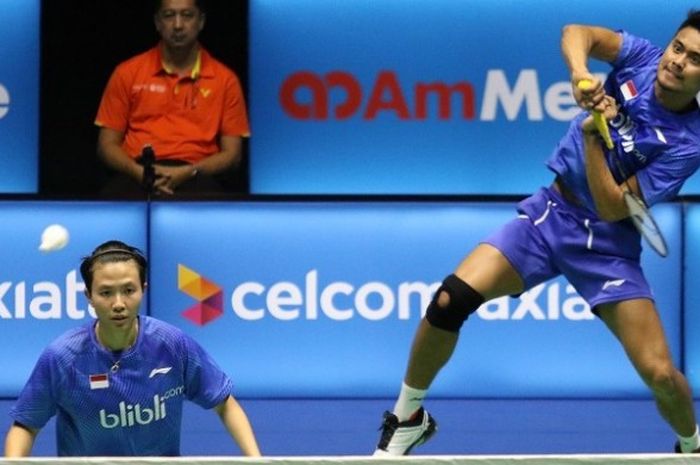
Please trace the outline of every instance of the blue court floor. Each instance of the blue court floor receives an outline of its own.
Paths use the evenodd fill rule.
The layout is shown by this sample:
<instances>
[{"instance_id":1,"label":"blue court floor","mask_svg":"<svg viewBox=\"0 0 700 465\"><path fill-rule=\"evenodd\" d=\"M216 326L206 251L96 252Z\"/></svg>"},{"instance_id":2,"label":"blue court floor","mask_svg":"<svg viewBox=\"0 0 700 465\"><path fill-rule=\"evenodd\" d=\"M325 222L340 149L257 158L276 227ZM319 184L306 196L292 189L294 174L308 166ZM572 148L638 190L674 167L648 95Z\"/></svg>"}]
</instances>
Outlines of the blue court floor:
<instances>
[{"instance_id":1,"label":"blue court floor","mask_svg":"<svg viewBox=\"0 0 700 465\"><path fill-rule=\"evenodd\" d=\"M415 450L415 455L473 454L661 453L671 452L676 437L658 414L652 400L579 400L513 400L445 400L427 400L425 405L438 422L439 431L430 442ZM255 429L263 454L280 456L363 455L371 453L377 441L382 412L394 406L391 399L332 400L328 399L292 399L278 400L240 399ZM188 402L185 409L182 442L182 455L240 455L236 447L226 434L216 415ZM40 434L33 455L46 456L56 455L53 419ZM10 422L8 412L14 400L0 400L0 432L4 448L4 437Z\"/></svg>"}]
</instances>

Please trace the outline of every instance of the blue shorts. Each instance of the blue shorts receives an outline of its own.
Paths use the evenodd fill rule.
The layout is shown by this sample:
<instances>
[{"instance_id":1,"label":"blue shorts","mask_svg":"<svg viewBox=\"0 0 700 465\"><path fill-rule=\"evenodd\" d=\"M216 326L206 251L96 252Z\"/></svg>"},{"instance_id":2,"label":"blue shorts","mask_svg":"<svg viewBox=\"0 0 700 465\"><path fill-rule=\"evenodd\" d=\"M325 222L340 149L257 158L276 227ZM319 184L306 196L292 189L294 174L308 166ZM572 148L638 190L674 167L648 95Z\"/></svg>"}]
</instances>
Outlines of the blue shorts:
<instances>
[{"instance_id":1,"label":"blue shorts","mask_svg":"<svg viewBox=\"0 0 700 465\"><path fill-rule=\"evenodd\" d=\"M654 298L640 265L641 239L638 232L629 220L612 223L599 220L587 210L567 202L560 193L550 187L541 189L517 205L519 216L483 241L499 249L519 274L527 290L558 275L563 274L592 308L601 304L639 298Z\"/></svg>"}]
</instances>

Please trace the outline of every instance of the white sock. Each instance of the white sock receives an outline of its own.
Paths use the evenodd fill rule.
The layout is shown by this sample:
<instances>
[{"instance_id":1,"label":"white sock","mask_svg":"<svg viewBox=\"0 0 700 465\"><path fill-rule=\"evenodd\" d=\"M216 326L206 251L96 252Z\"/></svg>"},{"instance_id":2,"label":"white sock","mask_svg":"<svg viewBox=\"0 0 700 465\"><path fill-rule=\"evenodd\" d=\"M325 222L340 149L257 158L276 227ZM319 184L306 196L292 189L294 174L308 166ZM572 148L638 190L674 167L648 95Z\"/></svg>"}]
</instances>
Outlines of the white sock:
<instances>
[{"instance_id":1,"label":"white sock","mask_svg":"<svg viewBox=\"0 0 700 465\"><path fill-rule=\"evenodd\" d=\"M694 434L689 437L683 437L678 435L679 442L682 453L691 453L700 448L700 439L699 432L697 424Z\"/></svg>"},{"instance_id":2,"label":"white sock","mask_svg":"<svg viewBox=\"0 0 700 465\"><path fill-rule=\"evenodd\" d=\"M413 388L402 382L402 385L399 396L394 407L393 413L397 416L399 421L402 422L407 420L420 408L427 393L427 390Z\"/></svg>"}]
</instances>

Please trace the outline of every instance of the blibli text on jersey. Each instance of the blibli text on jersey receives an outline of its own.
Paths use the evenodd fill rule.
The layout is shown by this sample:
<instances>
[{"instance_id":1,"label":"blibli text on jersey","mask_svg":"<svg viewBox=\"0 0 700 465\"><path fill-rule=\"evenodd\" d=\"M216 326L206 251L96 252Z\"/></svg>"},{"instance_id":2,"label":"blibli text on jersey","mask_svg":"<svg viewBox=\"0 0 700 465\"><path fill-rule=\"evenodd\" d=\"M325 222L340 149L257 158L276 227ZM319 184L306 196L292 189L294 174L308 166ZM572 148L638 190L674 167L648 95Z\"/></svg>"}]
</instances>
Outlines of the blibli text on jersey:
<instances>
[{"instance_id":1,"label":"blibli text on jersey","mask_svg":"<svg viewBox=\"0 0 700 465\"><path fill-rule=\"evenodd\" d=\"M162 420L167 416L166 401L167 399L181 394L185 391L183 385L165 392L166 394L153 396L152 401L147 406L143 406L139 403L135 404L131 404L124 401L119 402L118 407L118 412L114 413L109 413L104 409L99 410L100 424L103 428L111 429L118 427L132 427L136 425L147 425L156 421Z\"/></svg>"}]
</instances>

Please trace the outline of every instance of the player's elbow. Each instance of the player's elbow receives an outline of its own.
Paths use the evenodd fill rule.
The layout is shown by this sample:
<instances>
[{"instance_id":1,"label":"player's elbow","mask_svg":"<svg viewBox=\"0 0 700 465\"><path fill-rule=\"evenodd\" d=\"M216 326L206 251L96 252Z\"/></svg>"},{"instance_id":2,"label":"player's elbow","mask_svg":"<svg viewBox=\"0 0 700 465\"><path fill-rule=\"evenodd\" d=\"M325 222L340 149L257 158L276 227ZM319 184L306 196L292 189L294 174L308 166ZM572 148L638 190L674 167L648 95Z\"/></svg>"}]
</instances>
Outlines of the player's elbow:
<instances>
[{"instance_id":1,"label":"player's elbow","mask_svg":"<svg viewBox=\"0 0 700 465\"><path fill-rule=\"evenodd\" d=\"M601 191L597 189L593 189L592 191L595 208L598 217L602 220L608 222L616 222L624 219L629 216L629 212L625 203L622 190L616 189L613 191Z\"/></svg>"},{"instance_id":2,"label":"player's elbow","mask_svg":"<svg viewBox=\"0 0 700 465\"><path fill-rule=\"evenodd\" d=\"M562 37L567 37L579 34L583 34L585 32L586 26L579 24L567 24L562 27L562 31L561 33Z\"/></svg>"},{"instance_id":3,"label":"player's elbow","mask_svg":"<svg viewBox=\"0 0 700 465\"><path fill-rule=\"evenodd\" d=\"M620 221L628 217L628 213L626 211L615 209L616 208L597 207L597 214L600 219L607 222L615 222Z\"/></svg>"}]
</instances>

